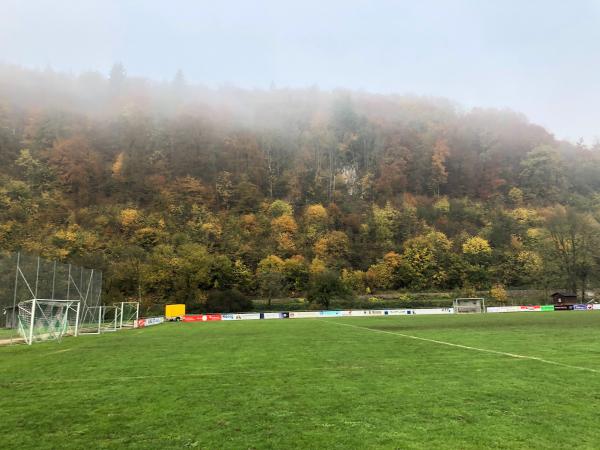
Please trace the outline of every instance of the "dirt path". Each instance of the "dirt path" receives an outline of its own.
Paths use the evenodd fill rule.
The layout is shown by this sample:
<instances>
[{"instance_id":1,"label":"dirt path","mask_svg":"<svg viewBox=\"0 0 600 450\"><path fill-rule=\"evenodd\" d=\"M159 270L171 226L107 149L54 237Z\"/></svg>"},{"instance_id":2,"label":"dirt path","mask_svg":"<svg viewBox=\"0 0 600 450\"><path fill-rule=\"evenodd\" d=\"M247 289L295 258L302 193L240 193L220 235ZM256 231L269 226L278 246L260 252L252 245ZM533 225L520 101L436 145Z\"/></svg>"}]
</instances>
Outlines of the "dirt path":
<instances>
[{"instance_id":1,"label":"dirt path","mask_svg":"<svg viewBox=\"0 0 600 450\"><path fill-rule=\"evenodd\" d=\"M23 338L19 337L14 337L16 338L0 339L0 346L3 345L9 345L15 343L23 343L25 342Z\"/></svg>"}]
</instances>

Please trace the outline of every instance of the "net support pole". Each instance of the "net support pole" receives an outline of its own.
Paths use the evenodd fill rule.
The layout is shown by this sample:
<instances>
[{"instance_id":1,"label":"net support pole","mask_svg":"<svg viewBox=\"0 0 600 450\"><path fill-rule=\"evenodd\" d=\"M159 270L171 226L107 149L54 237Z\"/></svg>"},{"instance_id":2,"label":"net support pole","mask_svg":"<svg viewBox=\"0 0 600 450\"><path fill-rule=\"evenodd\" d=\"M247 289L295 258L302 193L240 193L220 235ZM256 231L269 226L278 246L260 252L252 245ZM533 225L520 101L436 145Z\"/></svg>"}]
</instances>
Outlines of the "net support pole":
<instances>
[{"instance_id":1,"label":"net support pole","mask_svg":"<svg viewBox=\"0 0 600 450\"><path fill-rule=\"evenodd\" d=\"M120 316L120 320L119 327L121 330L123 326L123 322L124 306L124 302L121 302Z\"/></svg>"},{"instance_id":2,"label":"net support pole","mask_svg":"<svg viewBox=\"0 0 600 450\"><path fill-rule=\"evenodd\" d=\"M137 302L136 307L136 314L134 324L134 328L137 328L138 326L139 312L140 304L141 303Z\"/></svg>"},{"instance_id":3,"label":"net support pole","mask_svg":"<svg viewBox=\"0 0 600 450\"><path fill-rule=\"evenodd\" d=\"M70 300L70 294L71 276L71 264L69 264L68 266L68 270L67 289L67 300Z\"/></svg>"},{"instance_id":4,"label":"net support pole","mask_svg":"<svg viewBox=\"0 0 600 450\"><path fill-rule=\"evenodd\" d=\"M102 298L103 280L103 272L100 272L99 290L97 300L97 305L100 305L102 302Z\"/></svg>"},{"instance_id":5,"label":"net support pole","mask_svg":"<svg viewBox=\"0 0 600 450\"><path fill-rule=\"evenodd\" d=\"M37 299L33 299L32 302L32 308L30 324L28 345L32 345L33 334L35 319L35 315L37 307L36 300Z\"/></svg>"},{"instance_id":6,"label":"net support pole","mask_svg":"<svg viewBox=\"0 0 600 450\"><path fill-rule=\"evenodd\" d=\"M39 274L40 270L40 258L38 255L37 260L36 276L35 287L35 298L39 298L38 295Z\"/></svg>"},{"instance_id":7,"label":"net support pole","mask_svg":"<svg viewBox=\"0 0 600 450\"><path fill-rule=\"evenodd\" d=\"M80 306L81 302L77 302L76 313L75 327L74 336L76 337L78 336L79 328L80 310Z\"/></svg>"},{"instance_id":8,"label":"net support pole","mask_svg":"<svg viewBox=\"0 0 600 450\"><path fill-rule=\"evenodd\" d=\"M53 270L52 287L52 297L51 297L54 301L55 295L55 290L56 274L57 262L55 259L53 266Z\"/></svg>"},{"instance_id":9,"label":"net support pole","mask_svg":"<svg viewBox=\"0 0 600 450\"><path fill-rule=\"evenodd\" d=\"M17 298L18 280L19 274L20 256L20 252L18 252L17 257L15 275L15 281L13 297L13 304L11 318L11 329L19 326L18 314L17 309ZM14 334L14 329L11 333L11 345Z\"/></svg>"},{"instance_id":10,"label":"net support pole","mask_svg":"<svg viewBox=\"0 0 600 450\"><path fill-rule=\"evenodd\" d=\"M98 334L102 333L101 332L102 322L102 307L101 305L98 309Z\"/></svg>"},{"instance_id":11,"label":"net support pole","mask_svg":"<svg viewBox=\"0 0 600 450\"><path fill-rule=\"evenodd\" d=\"M105 307L101 306L100 307L100 314L99 312L100 321L99 323L100 331L101 333L104 329L104 323L105 311Z\"/></svg>"}]
</instances>

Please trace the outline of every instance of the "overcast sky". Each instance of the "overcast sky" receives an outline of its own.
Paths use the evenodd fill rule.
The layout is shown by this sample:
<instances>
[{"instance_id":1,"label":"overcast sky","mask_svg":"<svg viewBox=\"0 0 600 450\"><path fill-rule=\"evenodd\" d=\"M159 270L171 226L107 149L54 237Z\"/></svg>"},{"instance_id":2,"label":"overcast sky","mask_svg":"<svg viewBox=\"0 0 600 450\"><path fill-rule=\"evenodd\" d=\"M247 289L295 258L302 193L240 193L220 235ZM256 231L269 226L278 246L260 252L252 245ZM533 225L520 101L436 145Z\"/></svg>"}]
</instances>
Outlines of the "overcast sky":
<instances>
[{"instance_id":1,"label":"overcast sky","mask_svg":"<svg viewBox=\"0 0 600 450\"><path fill-rule=\"evenodd\" d=\"M590 144L600 133L600 0L410 0L406 1L310 0L295 1L275 0L167 0L0 0L0 61L41 68L47 66L76 73L91 69L107 73L113 62L122 61L130 75L140 75L159 80L170 79L181 68L189 81L216 86L227 82L246 87L267 87L273 82L278 86L301 87L316 84L325 89L339 87L372 91L446 96L464 105L506 107L525 113L531 120L545 126L559 138L583 138Z\"/></svg>"}]
</instances>

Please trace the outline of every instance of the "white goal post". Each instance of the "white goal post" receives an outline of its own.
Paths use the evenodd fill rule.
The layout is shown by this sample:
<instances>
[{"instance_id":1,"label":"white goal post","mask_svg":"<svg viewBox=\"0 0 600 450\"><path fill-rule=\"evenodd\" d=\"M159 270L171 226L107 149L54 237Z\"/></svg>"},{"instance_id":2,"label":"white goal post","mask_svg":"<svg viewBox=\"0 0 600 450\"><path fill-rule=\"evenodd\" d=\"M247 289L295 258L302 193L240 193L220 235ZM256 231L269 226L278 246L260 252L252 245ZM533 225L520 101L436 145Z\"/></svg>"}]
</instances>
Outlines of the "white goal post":
<instances>
[{"instance_id":1,"label":"white goal post","mask_svg":"<svg viewBox=\"0 0 600 450\"><path fill-rule=\"evenodd\" d=\"M97 306L86 308L85 312L81 314L79 325L79 335L92 334L100 334L104 332L117 331L119 319L119 311L117 306Z\"/></svg>"},{"instance_id":2,"label":"white goal post","mask_svg":"<svg viewBox=\"0 0 600 450\"><path fill-rule=\"evenodd\" d=\"M76 300L33 299L18 303L18 331L29 346L34 342L50 340L55 340L60 341L64 335L78 336L79 322L80 302Z\"/></svg>"},{"instance_id":3,"label":"white goal post","mask_svg":"<svg viewBox=\"0 0 600 450\"><path fill-rule=\"evenodd\" d=\"M107 305L87 307L80 314L78 330L78 335L97 334L116 331L125 328L136 328L138 323L139 311L139 302L121 302L111 305Z\"/></svg>"},{"instance_id":4,"label":"white goal post","mask_svg":"<svg viewBox=\"0 0 600 450\"><path fill-rule=\"evenodd\" d=\"M99 334L101 331L102 319L103 315L102 306L86 307L83 312L80 313L79 328L79 335L92 334Z\"/></svg>"},{"instance_id":5,"label":"white goal post","mask_svg":"<svg viewBox=\"0 0 600 450\"><path fill-rule=\"evenodd\" d=\"M485 298L458 298L453 301L454 314L469 313L483 313L486 311L485 306Z\"/></svg>"},{"instance_id":6,"label":"white goal post","mask_svg":"<svg viewBox=\"0 0 600 450\"><path fill-rule=\"evenodd\" d=\"M127 328L137 328L138 324L139 314L139 302L121 302L115 304L118 314L118 329Z\"/></svg>"}]
</instances>

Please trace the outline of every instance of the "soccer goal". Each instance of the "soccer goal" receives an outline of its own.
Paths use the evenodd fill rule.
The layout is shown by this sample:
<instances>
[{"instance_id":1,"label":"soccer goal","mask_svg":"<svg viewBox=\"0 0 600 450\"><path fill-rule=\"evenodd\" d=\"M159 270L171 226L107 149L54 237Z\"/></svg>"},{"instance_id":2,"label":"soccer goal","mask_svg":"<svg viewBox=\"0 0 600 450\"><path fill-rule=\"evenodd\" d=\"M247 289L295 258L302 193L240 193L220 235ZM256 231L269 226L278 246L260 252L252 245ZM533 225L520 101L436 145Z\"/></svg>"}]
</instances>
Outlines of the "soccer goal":
<instances>
[{"instance_id":1,"label":"soccer goal","mask_svg":"<svg viewBox=\"0 0 600 450\"><path fill-rule=\"evenodd\" d=\"M79 328L79 333L77 333L81 335L88 334L99 334L102 332L103 314L103 306L84 307L84 311L80 313Z\"/></svg>"},{"instance_id":2,"label":"soccer goal","mask_svg":"<svg viewBox=\"0 0 600 450\"><path fill-rule=\"evenodd\" d=\"M137 324L137 307L123 303L93 307L86 308L84 313L82 313L79 323L79 335L90 334L98 334L116 331L122 328L132 327Z\"/></svg>"},{"instance_id":3,"label":"soccer goal","mask_svg":"<svg viewBox=\"0 0 600 450\"><path fill-rule=\"evenodd\" d=\"M485 313L485 300L482 298L458 298L453 301L454 314L469 313Z\"/></svg>"},{"instance_id":4,"label":"soccer goal","mask_svg":"<svg viewBox=\"0 0 600 450\"><path fill-rule=\"evenodd\" d=\"M125 328L136 328L138 323L139 313L139 302L123 302L115 304L117 308L118 314L118 326L120 329Z\"/></svg>"},{"instance_id":5,"label":"soccer goal","mask_svg":"<svg viewBox=\"0 0 600 450\"><path fill-rule=\"evenodd\" d=\"M100 309L100 328L99 326L100 333L117 331L119 328L120 312L118 306L112 305L114 306L101 306Z\"/></svg>"},{"instance_id":6,"label":"soccer goal","mask_svg":"<svg viewBox=\"0 0 600 450\"><path fill-rule=\"evenodd\" d=\"M80 302L75 300L59 300L33 299L18 303L18 329L20 334L29 346L34 342L53 340L60 341L64 335L78 336Z\"/></svg>"}]
</instances>

